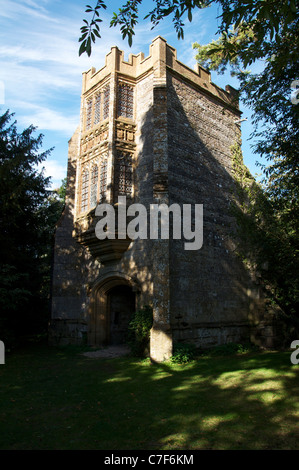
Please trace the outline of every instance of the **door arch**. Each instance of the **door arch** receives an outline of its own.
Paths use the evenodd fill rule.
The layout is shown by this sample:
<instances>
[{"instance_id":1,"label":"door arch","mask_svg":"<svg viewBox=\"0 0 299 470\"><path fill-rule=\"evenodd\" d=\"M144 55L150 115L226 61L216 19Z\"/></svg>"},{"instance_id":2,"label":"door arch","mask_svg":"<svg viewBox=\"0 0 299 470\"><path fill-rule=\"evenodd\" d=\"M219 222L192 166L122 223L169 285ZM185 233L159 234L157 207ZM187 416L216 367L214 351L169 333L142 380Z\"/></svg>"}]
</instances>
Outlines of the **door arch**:
<instances>
[{"instance_id":1,"label":"door arch","mask_svg":"<svg viewBox=\"0 0 299 470\"><path fill-rule=\"evenodd\" d=\"M92 346L102 346L112 344L119 344L125 341L125 337L130 317L136 309L137 298L136 294L139 290L137 284L130 277L120 273L107 275L97 282L91 290L91 294L88 325L88 343Z\"/></svg>"},{"instance_id":2,"label":"door arch","mask_svg":"<svg viewBox=\"0 0 299 470\"><path fill-rule=\"evenodd\" d=\"M126 343L129 323L133 313L135 312L135 293L129 285L118 285L107 291L107 304L108 320L110 328L108 328L108 343L114 345Z\"/></svg>"}]
</instances>

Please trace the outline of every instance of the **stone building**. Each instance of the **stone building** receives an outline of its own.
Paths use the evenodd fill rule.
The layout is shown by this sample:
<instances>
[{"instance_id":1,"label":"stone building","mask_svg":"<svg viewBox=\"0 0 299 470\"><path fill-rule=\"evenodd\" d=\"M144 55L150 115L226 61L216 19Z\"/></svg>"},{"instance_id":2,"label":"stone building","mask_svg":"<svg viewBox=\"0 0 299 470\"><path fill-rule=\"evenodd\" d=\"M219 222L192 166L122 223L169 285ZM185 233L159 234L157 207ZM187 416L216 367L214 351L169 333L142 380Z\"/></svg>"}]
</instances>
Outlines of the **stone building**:
<instances>
[{"instance_id":1,"label":"stone building","mask_svg":"<svg viewBox=\"0 0 299 470\"><path fill-rule=\"evenodd\" d=\"M130 54L127 62L121 50L114 46L106 56L105 65L97 71L93 68L83 74L80 124L69 142L66 206L56 231L52 291L52 317L50 327L51 342L58 344L87 342L95 347L123 342L130 316L134 310L145 305L152 305L154 322L151 332L150 353L153 360L161 361L171 356L173 342L192 342L201 347L246 340L252 335L254 321L259 317L264 307L259 287L236 255L233 238L234 222L231 207L235 184L232 165L231 145L240 141L240 114L236 91L228 85L224 90L212 83L209 72L199 66L192 70L177 59L175 50L160 36L150 44L149 56ZM197 249L185 249L185 237L163 237L130 239L124 233L126 226L120 216L121 207L119 196L126 197L127 208L133 203L140 203L150 212L151 204L188 206L203 205L202 245ZM98 239L95 230L99 218L96 213L96 205L105 203L114 208L117 222L115 238ZM195 230L196 219L193 213L191 229Z\"/></svg>"}]
</instances>

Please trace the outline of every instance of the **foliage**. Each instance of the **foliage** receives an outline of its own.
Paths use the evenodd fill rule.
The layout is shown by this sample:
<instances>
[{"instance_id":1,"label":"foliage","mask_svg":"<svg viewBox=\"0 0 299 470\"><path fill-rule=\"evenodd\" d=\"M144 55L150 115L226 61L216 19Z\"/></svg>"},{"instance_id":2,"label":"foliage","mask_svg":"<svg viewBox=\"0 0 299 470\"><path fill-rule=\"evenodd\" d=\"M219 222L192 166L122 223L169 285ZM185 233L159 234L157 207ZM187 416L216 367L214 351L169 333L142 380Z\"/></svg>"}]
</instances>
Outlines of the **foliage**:
<instances>
[{"instance_id":1,"label":"foliage","mask_svg":"<svg viewBox=\"0 0 299 470\"><path fill-rule=\"evenodd\" d=\"M194 359L195 351L195 345L187 343L176 343L178 344L174 344L173 351L173 353L171 357L171 362L180 364L184 364L189 362L193 360Z\"/></svg>"},{"instance_id":2,"label":"foliage","mask_svg":"<svg viewBox=\"0 0 299 470\"><path fill-rule=\"evenodd\" d=\"M222 12L220 16L221 22L217 31L220 35L220 38L206 46L200 46L199 51L202 49L204 53L204 59L211 60L209 65L214 69L219 70L220 61L224 67L229 63L244 66L245 68L256 60L266 58L271 56L271 49L276 43L279 47L287 38L292 51L295 47L296 41L292 45L292 39L296 39L292 28L296 25L298 18L298 4L297 0L245 0L235 0L231 1L225 0L216 0L212 3L218 3L222 7ZM285 62L288 62L288 57L284 57ZM217 53L220 57L216 57Z\"/></svg>"},{"instance_id":3,"label":"foliage","mask_svg":"<svg viewBox=\"0 0 299 470\"><path fill-rule=\"evenodd\" d=\"M153 322L153 312L151 306L144 306L135 312L132 317L129 324L129 330L128 343L130 347L133 354L137 356L144 356L148 347L150 336L150 330L152 326Z\"/></svg>"},{"instance_id":4,"label":"foliage","mask_svg":"<svg viewBox=\"0 0 299 470\"><path fill-rule=\"evenodd\" d=\"M209 353L210 356L228 356L238 354L246 354L250 352L256 351L256 347L250 343L240 344L242 343L228 343L226 344L217 346L211 349Z\"/></svg>"},{"instance_id":5,"label":"foliage","mask_svg":"<svg viewBox=\"0 0 299 470\"><path fill-rule=\"evenodd\" d=\"M257 142L254 147L255 152L266 159L269 165L261 165L263 169L267 191L277 206L279 211L285 208L289 216L291 211L293 221L298 220L299 211L298 202L298 149L299 139L298 128L299 108L290 100L291 86L297 79L297 68L299 53L296 46L298 34L298 17L290 7L287 15L284 1L279 8L281 15L274 38L270 20L262 20L259 11L258 18L247 23L242 21L238 27L228 31L223 31L219 39L205 46L195 43L194 48L198 50L197 59L204 66L222 73L227 67L231 67L232 73L238 76L240 83L241 99L253 110L254 136ZM253 74L245 68L257 60L263 60L264 66L262 72ZM276 2L263 2L262 12L268 4L271 9L275 7ZM264 28L261 36L261 24Z\"/></svg>"},{"instance_id":6,"label":"foliage","mask_svg":"<svg viewBox=\"0 0 299 470\"><path fill-rule=\"evenodd\" d=\"M254 179L244 164L240 145L236 144L232 148L233 166L237 187L237 194L235 205L232 209L238 223L238 237L239 241L238 248L239 253L246 262L248 267L253 269L259 276L270 299L277 305L289 316L297 315L298 309L299 290L298 271L298 254L299 248L292 217L287 220L269 195L268 191Z\"/></svg>"},{"instance_id":7,"label":"foliage","mask_svg":"<svg viewBox=\"0 0 299 470\"><path fill-rule=\"evenodd\" d=\"M152 25L152 30L164 18L169 16L172 17L173 24L179 38L184 38L184 27L183 18L186 13L189 21L192 22L192 11L196 8L204 8L210 4L211 0L155 0L155 6L143 19L150 18ZM114 12L110 23L110 27L120 26L120 30L122 35L122 39L128 38L128 42L131 47L134 34L134 29L138 21L139 8L143 0L127 0L119 9L118 13ZM81 28L81 37L78 39L81 44L79 50L79 55L86 52L89 57L92 51L92 43L95 43L96 39L101 37L99 23L103 21L99 16L99 10L108 8L103 0L97 0L95 7L87 5L85 12L93 15L91 21L84 19L84 24Z\"/></svg>"},{"instance_id":8,"label":"foliage","mask_svg":"<svg viewBox=\"0 0 299 470\"><path fill-rule=\"evenodd\" d=\"M91 43L96 41L96 37L101 38L99 23L103 21L99 16L99 11L101 8L106 9L106 6L102 0L98 0L94 9L89 5L86 6L85 12L89 13L92 12L93 16L90 23L85 19L83 20L84 24L80 29L81 31L81 36L79 40L81 43L79 51L79 56L85 51L90 57L91 53Z\"/></svg>"},{"instance_id":9,"label":"foliage","mask_svg":"<svg viewBox=\"0 0 299 470\"><path fill-rule=\"evenodd\" d=\"M154 8L147 13L143 19L151 19L152 29L160 23L163 19L168 17L172 18L173 25L179 39L184 39L185 15L191 23L193 11L207 7L213 4L219 5L221 13L218 32L227 34L233 24L235 28L244 27L241 25L248 25L254 37L254 41L246 49L247 65L258 57L264 57L264 41L267 37L271 40L279 40L280 36L286 34L289 26L297 17L297 0L225 0L154 0ZM139 18L139 9L144 0L128 0L118 9L118 13L114 12L110 23L110 27L119 25L123 40L128 37L128 44L132 45L134 30ZM90 21L84 19L81 31L79 55L85 52L91 56L91 45L100 37L100 29L99 24L102 20L99 13L102 8L106 10L107 6L103 0L97 0L95 7L87 4L85 12L93 15ZM229 56L231 51L235 57L236 47L241 54L243 49L237 45L238 40L234 45L229 44L227 51Z\"/></svg>"},{"instance_id":10,"label":"foliage","mask_svg":"<svg viewBox=\"0 0 299 470\"><path fill-rule=\"evenodd\" d=\"M1 311L0 315L1 333L1 340L5 341L9 337L11 341L21 335L47 327L51 249L55 223L61 208L61 202L51 200L51 193L47 188L50 180L43 175L43 170L38 170L38 166L46 159L51 150L39 153L42 142L42 135L34 137L35 128L31 126L20 133L17 130L16 122L10 123L13 115L6 111L0 118L0 220L1 224L0 241L0 257L1 261L0 274Z\"/></svg>"},{"instance_id":11,"label":"foliage","mask_svg":"<svg viewBox=\"0 0 299 470\"><path fill-rule=\"evenodd\" d=\"M61 186L55 189L47 191L47 195L40 207L40 211L44 214L44 225L41 229L43 233L43 240L42 253L40 257L40 272L42 276L41 296L48 302L50 294L51 274L52 260L54 244L54 240L56 225L62 213L65 204L66 184L67 181L65 177L61 182Z\"/></svg>"}]
</instances>

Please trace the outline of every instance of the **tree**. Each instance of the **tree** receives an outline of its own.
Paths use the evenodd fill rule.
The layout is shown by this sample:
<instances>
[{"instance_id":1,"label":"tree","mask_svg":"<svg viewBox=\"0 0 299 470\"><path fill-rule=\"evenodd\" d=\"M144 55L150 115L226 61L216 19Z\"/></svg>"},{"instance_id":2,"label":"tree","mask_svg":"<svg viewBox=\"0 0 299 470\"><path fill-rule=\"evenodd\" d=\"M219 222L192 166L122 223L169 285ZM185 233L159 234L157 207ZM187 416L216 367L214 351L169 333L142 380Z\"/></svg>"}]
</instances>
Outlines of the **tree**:
<instances>
[{"instance_id":1,"label":"tree","mask_svg":"<svg viewBox=\"0 0 299 470\"><path fill-rule=\"evenodd\" d=\"M62 206L60 201L50 201L50 193L48 189L49 179L45 177L42 170L38 170L38 165L47 158L51 150L39 152L42 142L42 135L34 136L35 128L31 126L20 133L17 131L16 122L11 122L13 115L6 111L0 118L0 220L1 224L0 241L0 257L1 261L0 270L0 324L1 340L11 345L20 335L45 330L47 326L47 306L48 292L46 280L49 276L50 264L50 253L55 223Z\"/></svg>"},{"instance_id":2,"label":"tree","mask_svg":"<svg viewBox=\"0 0 299 470\"><path fill-rule=\"evenodd\" d=\"M269 34L271 39L278 37L285 27L281 28L281 19L286 27L297 17L298 0L292 0L178 0L154 0L154 8L145 15L144 19L150 18L152 29L167 17L171 17L178 38L184 39L184 23L186 16L190 23L192 19L192 12L215 4L219 5L222 11L219 16L221 23L217 33L228 32L233 25L237 26L243 22L253 27L256 36L254 45L249 52L249 56L255 49L255 53L259 50L259 46L265 35ZM85 12L92 15L91 20L83 20L84 24L81 28L79 55L86 52L90 57L93 45L100 36L100 23L103 21L100 16L101 9L106 10L107 6L104 0L97 0L95 6L87 5ZM132 45L135 28L139 19L139 8L144 0L127 0L119 9L118 13L114 12L110 22L110 27L119 26L123 39L128 38L128 44Z\"/></svg>"},{"instance_id":3,"label":"tree","mask_svg":"<svg viewBox=\"0 0 299 470\"><path fill-rule=\"evenodd\" d=\"M260 284L263 285L269 300L280 307L284 314L282 319L289 324L288 334L295 330L297 336L299 331L298 306L299 290L298 267L298 229L294 228L294 217L285 217L284 211L278 208L262 185L255 180L243 162L243 157L240 145L236 143L232 148L233 164L237 189L237 196L232 210L238 224L237 241L238 252L247 267L260 277Z\"/></svg>"},{"instance_id":4,"label":"tree","mask_svg":"<svg viewBox=\"0 0 299 470\"><path fill-rule=\"evenodd\" d=\"M55 236L56 225L60 218L64 208L65 204L66 185L67 179L65 178L61 181L61 186L51 191L47 191L47 195L41 205L39 210L43 217L44 224L40 227L41 231L41 237L42 241L41 248L41 255L39 259L39 268L41 284L41 289L40 294L43 302L45 314L45 319L47 320L50 313L51 285L51 278L53 259L53 255Z\"/></svg>"},{"instance_id":5,"label":"tree","mask_svg":"<svg viewBox=\"0 0 299 470\"><path fill-rule=\"evenodd\" d=\"M175 29L179 38L184 38L184 28L183 17L187 14L189 21L192 22L192 11L197 8L204 8L213 2L210 0L155 0L156 6L146 15L144 19L150 18L153 28L160 23L163 18L170 16L174 24ZM100 17L100 9L106 10L107 6L103 0L97 0L95 7L87 4L85 12L93 14L91 20L83 20L84 24L81 28L79 55L86 52L89 57L92 51L92 43L95 43L97 38L101 38L100 31L100 24L102 20ZM123 39L128 38L128 42L130 46L132 45L135 27L138 22L138 8L142 4L142 0L127 0L127 2L119 8L119 12L113 14L109 27L119 26Z\"/></svg>"}]
</instances>

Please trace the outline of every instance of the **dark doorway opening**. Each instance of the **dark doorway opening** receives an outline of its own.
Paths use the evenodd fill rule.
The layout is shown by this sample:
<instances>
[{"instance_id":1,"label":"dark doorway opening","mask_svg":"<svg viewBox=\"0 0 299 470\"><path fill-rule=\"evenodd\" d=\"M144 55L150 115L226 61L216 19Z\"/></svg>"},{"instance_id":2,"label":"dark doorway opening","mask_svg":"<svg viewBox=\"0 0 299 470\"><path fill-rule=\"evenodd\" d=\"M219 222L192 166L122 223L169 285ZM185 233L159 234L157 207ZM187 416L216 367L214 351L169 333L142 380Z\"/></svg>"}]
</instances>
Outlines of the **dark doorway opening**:
<instances>
[{"instance_id":1,"label":"dark doorway opening","mask_svg":"<svg viewBox=\"0 0 299 470\"><path fill-rule=\"evenodd\" d=\"M110 319L110 334L109 343L113 345L123 344L127 341L128 327L132 315L135 311L135 294L130 286L122 285L114 287L108 291L107 296L109 317Z\"/></svg>"}]
</instances>

